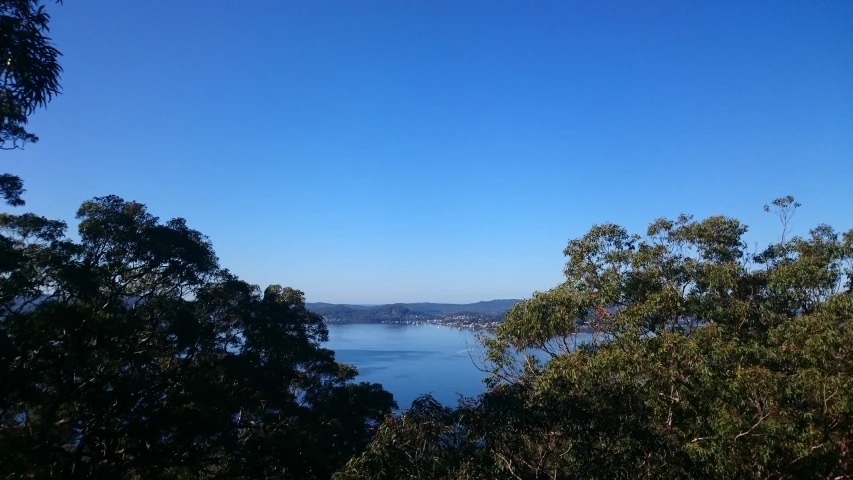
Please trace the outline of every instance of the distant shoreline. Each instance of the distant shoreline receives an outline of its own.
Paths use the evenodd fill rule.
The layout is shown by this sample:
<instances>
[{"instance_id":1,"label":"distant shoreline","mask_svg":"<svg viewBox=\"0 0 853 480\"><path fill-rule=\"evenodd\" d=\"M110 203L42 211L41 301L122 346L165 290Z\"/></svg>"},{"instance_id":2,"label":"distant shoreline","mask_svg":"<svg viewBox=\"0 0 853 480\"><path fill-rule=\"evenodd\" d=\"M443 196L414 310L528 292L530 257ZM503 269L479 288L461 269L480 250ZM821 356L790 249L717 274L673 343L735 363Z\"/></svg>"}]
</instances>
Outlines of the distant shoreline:
<instances>
[{"instance_id":1,"label":"distant shoreline","mask_svg":"<svg viewBox=\"0 0 853 480\"><path fill-rule=\"evenodd\" d=\"M353 321L348 322L334 321L326 321L326 325L398 325L421 326L427 326L427 325L470 330L487 331L491 332L495 331L502 322L473 322L469 323L459 322L445 322L440 319L439 320L389 321L363 321L359 322ZM587 325L578 325L575 333L594 334L593 328Z\"/></svg>"}]
</instances>

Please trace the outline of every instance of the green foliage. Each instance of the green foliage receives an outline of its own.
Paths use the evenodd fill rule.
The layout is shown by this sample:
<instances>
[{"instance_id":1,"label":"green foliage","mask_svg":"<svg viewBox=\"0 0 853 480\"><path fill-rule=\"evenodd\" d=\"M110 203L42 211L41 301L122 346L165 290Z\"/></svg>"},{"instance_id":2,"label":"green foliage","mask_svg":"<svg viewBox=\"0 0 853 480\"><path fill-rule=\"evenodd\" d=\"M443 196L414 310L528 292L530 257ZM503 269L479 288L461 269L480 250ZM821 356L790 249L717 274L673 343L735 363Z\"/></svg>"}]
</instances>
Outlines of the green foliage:
<instances>
[{"instance_id":1,"label":"green foliage","mask_svg":"<svg viewBox=\"0 0 853 480\"><path fill-rule=\"evenodd\" d=\"M485 339L490 372L487 393L453 411L430 416L416 410L384 424L370 447L339 474L340 478L514 478L518 479L625 478L850 478L853 470L848 452L853 441L853 294L851 290L853 230L840 235L827 225L818 226L805 237L785 238L796 203L791 196L772 202L784 228L781 239L760 252L750 253L742 237L748 229L735 219L715 216L698 222L689 216L654 221L642 237L613 224L594 226L585 236L568 242L564 283L513 307L494 336ZM579 344L579 321L595 331L594 341ZM400 454L418 444L423 456L413 457ZM444 470L429 470L438 463Z\"/></svg>"},{"instance_id":2,"label":"green foliage","mask_svg":"<svg viewBox=\"0 0 853 480\"><path fill-rule=\"evenodd\" d=\"M463 408L454 410L442 405L429 396L424 396L415 400L403 416L390 416L380 428L370 448L349 463L346 468L333 477L337 479L391 480L404 478L427 479L469 479L482 478L486 471L481 464L480 451L471 441L471 436L462 418Z\"/></svg>"},{"instance_id":3,"label":"green foliage","mask_svg":"<svg viewBox=\"0 0 853 480\"><path fill-rule=\"evenodd\" d=\"M79 242L65 238L65 224L33 215L0 215L0 396L0 478L326 478L366 445L376 426L395 407L391 395L376 384L354 384L355 368L335 362L333 351L321 347L328 334L321 317L306 310L302 292L273 285L262 291L220 268L210 241L179 218L164 222L148 213L144 205L111 196L85 202L79 210Z\"/></svg>"}]
</instances>

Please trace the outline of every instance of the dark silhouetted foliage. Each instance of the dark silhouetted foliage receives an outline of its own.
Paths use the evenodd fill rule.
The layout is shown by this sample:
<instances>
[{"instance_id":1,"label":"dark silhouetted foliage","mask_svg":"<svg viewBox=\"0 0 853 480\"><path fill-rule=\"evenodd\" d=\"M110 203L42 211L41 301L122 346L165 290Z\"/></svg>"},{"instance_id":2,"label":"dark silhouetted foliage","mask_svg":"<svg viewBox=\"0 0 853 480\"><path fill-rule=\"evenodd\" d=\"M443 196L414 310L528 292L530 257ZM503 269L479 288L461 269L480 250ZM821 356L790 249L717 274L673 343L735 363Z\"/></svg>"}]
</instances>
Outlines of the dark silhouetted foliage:
<instances>
[{"instance_id":1,"label":"dark silhouetted foliage","mask_svg":"<svg viewBox=\"0 0 853 480\"><path fill-rule=\"evenodd\" d=\"M395 406L391 395L376 384L352 383L357 370L335 361L333 352L320 346L328 334L321 317L308 311L300 291L270 285L263 292L221 268L209 241L179 218L162 223L141 204L111 196L85 202L79 210L79 242L64 237L65 224L30 214L0 215L0 478L288 478L299 479L326 478L365 446L376 427Z\"/></svg>"},{"instance_id":2,"label":"dark silhouetted foliage","mask_svg":"<svg viewBox=\"0 0 853 480\"><path fill-rule=\"evenodd\" d=\"M58 62L59 52L48 37L50 17L39 0L2 0L0 4L0 80L4 84L0 101L0 149L17 148L28 142L36 142L38 138L24 129L28 117L36 108L43 107L60 91L59 80L61 68Z\"/></svg>"},{"instance_id":3,"label":"dark silhouetted foliage","mask_svg":"<svg viewBox=\"0 0 853 480\"><path fill-rule=\"evenodd\" d=\"M0 5L0 82L4 83L0 97L0 151L22 148L24 144L38 142L38 137L25 129L29 117L36 108L43 107L60 91L59 79L61 70L58 60L60 53L47 36L49 16L39 0L1 0ZM10 206L22 206L24 202L21 196L24 192L23 183L19 177L8 174L0 175L0 194Z\"/></svg>"}]
</instances>

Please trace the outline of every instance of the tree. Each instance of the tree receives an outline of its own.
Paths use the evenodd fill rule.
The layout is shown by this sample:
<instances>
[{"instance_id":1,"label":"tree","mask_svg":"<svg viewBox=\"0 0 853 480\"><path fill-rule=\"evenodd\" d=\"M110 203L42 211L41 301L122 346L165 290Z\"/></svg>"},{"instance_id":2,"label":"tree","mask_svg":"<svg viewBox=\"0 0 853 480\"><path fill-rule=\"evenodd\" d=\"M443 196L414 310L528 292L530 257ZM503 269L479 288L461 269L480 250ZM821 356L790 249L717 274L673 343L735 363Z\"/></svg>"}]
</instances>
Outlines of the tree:
<instances>
[{"instance_id":1,"label":"tree","mask_svg":"<svg viewBox=\"0 0 853 480\"><path fill-rule=\"evenodd\" d=\"M613 224L594 226L585 236L568 242L564 282L513 307L493 337L485 339L490 372L487 393L459 409L442 424L463 432L463 445L480 470L479 478L551 479L560 478L851 478L853 471L849 452L853 439L853 295L852 290L853 230L841 234L822 224L803 237L785 238L751 254L742 238L748 228L732 218L712 217L698 222L684 214L675 220L657 219L641 237ZM426 448L431 457L401 460L404 466L390 466L382 460L394 457L402 436L412 437L404 420L387 421L370 447L339 473L339 478L378 478L393 468L416 471L434 458L449 458L447 436L439 436ZM791 196L773 202L786 231L796 204ZM592 339L582 343L577 321L596 332ZM472 466L464 465L444 478L461 478Z\"/></svg>"},{"instance_id":2,"label":"tree","mask_svg":"<svg viewBox=\"0 0 853 480\"><path fill-rule=\"evenodd\" d=\"M38 137L25 128L29 117L37 108L45 107L50 100L60 92L59 78L62 70L57 60L61 54L54 46L48 36L50 18L40 0L1 0L0 5L0 80L4 84L0 96L0 151L22 148L27 143L38 142ZM0 176L0 193L8 204L15 206L24 205L21 196L23 190L20 178L8 174Z\"/></svg>"},{"instance_id":3,"label":"tree","mask_svg":"<svg viewBox=\"0 0 853 480\"><path fill-rule=\"evenodd\" d=\"M0 4L0 77L4 84L0 104L0 114L2 118L0 125L0 148L5 149L21 148L23 144L38 141L38 137L25 130L28 116L32 114L36 108L43 107L60 91L59 76L62 71L57 59L61 54L54 46L48 36L50 17L39 0L2 0Z\"/></svg>"},{"instance_id":4,"label":"tree","mask_svg":"<svg viewBox=\"0 0 853 480\"><path fill-rule=\"evenodd\" d=\"M302 292L273 285L262 291L221 268L209 241L179 218L162 223L140 204L109 195L84 203L78 211L80 241L65 238L66 224L33 215L0 215L0 397L0 478L326 478L366 444L375 428L394 406L392 396L377 384L352 383L356 369L336 362L332 351L321 347L328 334L321 317L306 310Z\"/></svg>"}]
</instances>

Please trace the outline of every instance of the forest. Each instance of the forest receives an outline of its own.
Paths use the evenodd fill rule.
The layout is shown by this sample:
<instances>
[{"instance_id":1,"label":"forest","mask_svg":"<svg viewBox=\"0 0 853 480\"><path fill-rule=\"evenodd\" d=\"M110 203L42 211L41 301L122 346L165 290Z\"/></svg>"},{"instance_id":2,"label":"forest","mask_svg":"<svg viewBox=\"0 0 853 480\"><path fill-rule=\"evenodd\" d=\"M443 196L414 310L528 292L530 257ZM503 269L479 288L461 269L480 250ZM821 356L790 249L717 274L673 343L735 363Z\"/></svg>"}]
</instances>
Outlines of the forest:
<instances>
[{"instance_id":1,"label":"forest","mask_svg":"<svg viewBox=\"0 0 853 480\"><path fill-rule=\"evenodd\" d=\"M503 479L646 478L841 479L853 477L853 230L817 224L805 235L790 234L790 224L801 204L787 195L763 206L780 223L778 240L756 249L746 243L747 225L726 216L655 218L638 234L615 224L598 224L566 244L563 282L513 305L494 334L483 336L488 375L485 393L450 407L424 396L398 414L392 394L379 385L356 381L357 371L322 346L329 334L321 316L309 310L300 289L273 285L262 288L240 279L221 264L210 240L183 218L160 219L143 204L111 195L92 198L78 207L76 234L63 222L24 211L24 179L5 173L0 187L8 212L0 214L0 478L219 479ZM0 73L4 79L0 144L4 157L39 140L26 121L60 92L60 53L48 37L49 15L40 0L0 1ZM595 342L577 343L579 319L595 332Z\"/></svg>"}]
</instances>

